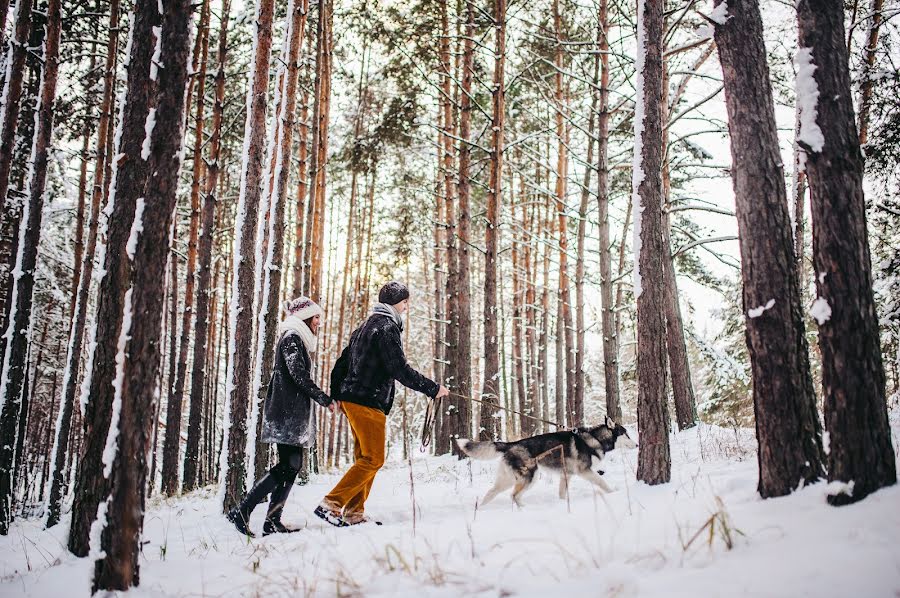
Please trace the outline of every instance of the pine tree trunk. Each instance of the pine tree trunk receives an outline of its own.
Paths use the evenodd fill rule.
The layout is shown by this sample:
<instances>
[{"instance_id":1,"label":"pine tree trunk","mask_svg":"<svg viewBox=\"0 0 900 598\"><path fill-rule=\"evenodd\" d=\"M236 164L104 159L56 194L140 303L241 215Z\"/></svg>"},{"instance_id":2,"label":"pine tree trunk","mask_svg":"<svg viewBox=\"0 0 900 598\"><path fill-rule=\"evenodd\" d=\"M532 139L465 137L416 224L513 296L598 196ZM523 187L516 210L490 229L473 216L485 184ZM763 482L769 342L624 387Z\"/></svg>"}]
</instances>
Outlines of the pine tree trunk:
<instances>
[{"instance_id":1,"label":"pine tree trunk","mask_svg":"<svg viewBox=\"0 0 900 598\"><path fill-rule=\"evenodd\" d=\"M212 118L212 130L209 142L210 148L201 216L198 263L197 308L194 321L195 335L193 351L187 437L183 470L182 488L185 493L194 490L198 484L199 455L205 386L209 364L207 357L207 343L216 344L210 338L210 321L215 321L215 308L210 318L210 304L214 299L211 286L212 276L213 239L218 201L217 188L221 166L221 140L225 94L225 74L230 0L225 0L221 9L217 59L218 67L215 79L215 99ZM195 146L195 160L200 160L199 149Z\"/></svg>"},{"instance_id":2,"label":"pine tree trunk","mask_svg":"<svg viewBox=\"0 0 900 598\"><path fill-rule=\"evenodd\" d=\"M185 278L184 305L182 315L180 340L177 349L177 369L174 383L170 388L166 421L166 432L163 451L162 490L168 497L178 493L178 467L180 452L183 403L188 364L188 355L194 311L194 290L195 286L201 211L200 202L200 188L203 169L202 151L203 147L206 71L208 51L210 0L204 0L202 4L198 35L199 53L199 67L196 71L197 103L196 107L191 190L190 197L190 217L187 260ZM197 303L202 302L202 297L198 292Z\"/></svg>"},{"instance_id":3,"label":"pine tree trunk","mask_svg":"<svg viewBox=\"0 0 900 598\"><path fill-rule=\"evenodd\" d=\"M456 350L454 371L457 381L457 398L451 401L450 430L453 454L461 455L453 439L471 437L470 403L465 397L470 397L472 390L471 304L470 281L470 262L469 251L471 218L470 209L471 120L472 114L472 102L471 97L474 63L475 8L470 0L466 0L466 34L463 42L461 104L459 130L458 196L457 246L456 315ZM448 293L448 301L453 302L453 296Z\"/></svg>"},{"instance_id":4,"label":"pine tree trunk","mask_svg":"<svg viewBox=\"0 0 900 598\"><path fill-rule=\"evenodd\" d=\"M671 245L671 200L671 189L669 155L669 134L667 126L662 137L664 150L662 180L664 205L662 226L663 246L666 256L663 263L664 275L667 355L675 410L675 416L680 431L694 426L697 419L695 398L687 352L673 253ZM669 123L669 114L668 73L664 66L662 109L663 113L663 122ZM686 85L686 74L670 104L674 106ZM707 55L705 51L700 58L704 62ZM694 64L697 69L702 62Z\"/></svg>"},{"instance_id":5,"label":"pine tree trunk","mask_svg":"<svg viewBox=\"0 0 900 598\"><path fill-rule=\"evenodd\" d=\"M723 69L726 104L728 111L733 163L732 173L742 257L743 303L746 315L746 338L751 361L760 475L758 490L763 498L788 494L802 481L811 482L822 476L822 449L818 418L815 407L793 250L786 194L777 137L771 88L762 33L762 22L756 0L743 0L728 4L728 21L715 27L715 39Z\"/></svg>"},{"instance_id":6,"label":"pine tree trunk","mask_svg":"<svg viewBox=\"0 0 900 598\"><path fill-rule=\"evenodd\" d=\"M575 403L576 392L575 365L575 349L571 308L570 280L568 270L568 230L567 201L569 129L566 122L569 101L563 78L564 65L562 19L559 8L559 0L554 0L553 8L554 30L556 39L555 58L555 107L554 111L557 145L556 182L555 192L558 223L559 245L558 312L557 335L563 343L557 342L557 365L564 371L564 384L557 374L557 401L561 395L565 400L564 415L558 410L557 421L563 426L573 424L578 408ZM560 359L560 345L564 353L564 359Z\"/></svg>"},{"instance_id":7,"label":"pine tree trunk","mask_svg":"<svg viewBox=\"0 0 900 598\"><path fill-rule=\"evenodd\" d=\"M518 400L519 422L518 420L519 436L524 436L529 429L533 412L532 397L526 388L525 348L523 346L523 330L525 326L525 312L528 308L525 300L527 281L526 258L523 251L524 243L519 242L529 231L525 215L527 211L524 190L524 177L520 177L520 196L516 202L511 196L513 227L521 227L522 233L513 228L511 255L513 296L512 301L513 335L512 348L513 370L513 388ZM522 216L520 221L517 216L517 204L522 206ZM510 192L514 187L511 180ZM512 437L508 432L507 437Z\"/></svg>"},{"instance_id":8,"label":"pine tree trunk","mask_svg":"<svg viewBox=\"0 0 900 598\"><path fill-rule=\"evenodd\" d=\"M309 222L304 227L304 219L306 212L305 204L307 196L308 157L309 117L308 111L309 93L305 84L301 91L298 139L298 163L295 224L295 246L294 253L292 297L298 297L303 295L304 288L305 264L304 249L305 245L304 240L305 230L309 230Z\"/></svg>"},{"instance_id":9,"label":"pine tree trunk","mask_svg":"<svg viewBox=\"0 0 900 598\"><path fill-rule=\"evenodd\" d=\"M47 527L52 527L59 521L61 500L66 493L64 481L66 453L69 449L69 438L78 379L78 371L81 359L97 241L100 206L107 194L109 187L108 167L110 154L107 150L110 139L114 98L113 90L118 48L119 6L118 0L113 0L110 4L109 29L106 60L104 65L103 94L100 108L94 177L92 188L90 219L87 242L81 261L76 263L80 270L79 287L73 286L74 307L71 317L71 326L63 378L61 402L54 441L50 497L49 495Z\"/></svg>"},{"instance_id":10,"label":"pine tree trunk","mask_svg":"<svg viewBox=\"0 0 900 598\"><path fill-rule=\"evenodd\" d=\"M637 301L637 369L638 391L637 404L640 441L637 479L652 485L668 482L670 478L669 421L666 393L666 339L664 261L669 259L663 243L662 185L663 137L662 87L663 83L663 0L640 0L638 6L638 46L644 50L638 54L637 108L635 112L635 147L633 185L635 207L635 294Z\"/></svg>"},{"instance_id":11,"label":"pine tree trunk","mask_svg":"<svg viewBox=\"0 0 900 598\"><path fill-rule=\"evenodd\" d=\"M62 17L59 0L50 0L48 6L39 102L35 118L36 124L31 155L31 176L28 182L26 203L20 221L15 266L11 271L13 285L4 336L3 372L0 381L0 437L5 439L0 447L0 535L6 535L12 518L11 506L12 492L13 448L9 442L16 434L27 369L26 364L30 334L36 261L41 235L41 223L54 122L53 117L59 61L59 49Z\"/></svg>"},{"instance_id":12,"label":"pine tree trunk","mask_svg":"<svg viewBox=\"0 0 900 598\"><path fill-rule=\"evenodd\" d=\"M114 164L112 187L105 211L108 215L100 235L107 240L97 259L104 264L104 275L100 283L96 316L96 328L92 332L85 380L82 389L84 424L84 442L75 485L72 521L69 537L69 550L77 556L86 556L89 548L89 532L99 504L109 493L109 485L104 475L102 458L108 433L113 395L116 347L121 327L125 291L131 280L131 267L125 251L135 213L135 200L143 191L148 174L142 160L123 159ZM145 135L145 126L150 106L151 85L147 77L155 44L151 35L151 28L159 25L160 16L154 4L139 5L131 20L133 39L142 41L133 45L128 61L128 80L125 101L117 131L121 138L116 153L126 156L140 156Z\"/></svg>"},{"instance_id":13,"label":"pine tree trunk","mask_svg":"<svg viewBox=\"0 0 900 598\"><path fill-rule=\"evenodd\" d=\"M249 77L244 145L244 165L240 185L240 194L237 211L229 321L229 339L226 403L227 441L223 443L223 453L220 464L224 495L223 509L228 512L244 494L246 473L245 459L247 432L247 414L250 403L250 385L252 362L254 284L256 231L262 182L265 172L266 114L274 0L258 0L256 12L253 63Z\"/></svg>"},{"instance_id":14,"label":"pine tree trunk","mask_svg":"<svg viewBox=\"0 0 900 598\"><path fill-rule=\"evenodd\" d=\"M598 15L598 41L600 80L599 87L597 170L598 175L597 192L599 228L601 291L601 328L602 334L606 414L615 421L621 421L622 415L620 406L619 387L619 343L612 289L613 284L611 262L612 242L610 237L609 214L610 195L609 180L610 165L608 156L609 138L609 89L610 77L609 54L609 21L607 0L600 0Z\"/></svg>"},{"instance_id":15,"label":"pine tree trunk","mask_svg":"<svg viewBox=\"0 0 900 598\"><path fill-rule=\"evenodd\" d=\"M818 297L814 304L821 355L825 421L830 440L828 480L850 483L850 489L827 498L833 506L855 502L882 487L896 484L896 467L886 406L886 382L880 346L878 318L874 301L863 187L863 162L853 111L848 54L846 49L842 4L834 0L802 0L797 4L800 52L808 52L815 69L811 74L819 93L811 126L804 117L800 138L806 146L813 240L813 259ZM823 123L821 130L807 131L807 126L819 127L813 123Z\"/></svg>"},{"instance_id":16,"label":"pine tree trunk","mask_svg":"<svg viewBox=\"0 0 900 598\"><path fill-rule=\"evenodd\" d=\"M104 556L96 561L92 590L124 590L139 584L139 562L147 470L146 460L151 431L149 423L155 411L155 384L161 360L159 345L164 295L158 291L164 280L184 137L191 16L191 3L187 0L174 0L166 5L166 14L163 21L158 79L160 93L155 126L152 130L149 157L144 163L151 174L133 227L136 239L128 248L134 263L133 285L127 292L120 349L117 377L121 384L117 401L120 405L116 453L112 468L111 491L100 541ZM150 40L133 39L134 46Z\"/></svg>"},{"instance_id":17,"label":"pine tree trunk","mask_svg":"<svg viewBox=\"0 0 900 598\"><path fill-rule=\"evenodd\" d=\"M257 333L257 361L255 377L255 398L261 410L267 389L265 381L272 371L280 311L279 299L281 291L283 255L286 224L285 219L288 179L293 141L294 115L296 111L296 92L299 70L300 49L302 45L308 10L308 0L290 0L288 7L289 27L286 35L289 40L287 62L283 76L283 85L280 96L283 104L279 122L276 126L280 131L274 172L275 180L271 198L268 236L269 242L263 273L262 298L259 314L259 325ZM268 467L268 445L260 443L257 436L255 474L258 479Z\"/></svg>"},{"instance_id":18,"label":"pine tree trunk","mask_svg":"<svg viewBox=\"0 0 900 598\"><path fill-rule=\"evenodd\" d=\"M483 440L498 440L500 428L496 406L500 406L500 391L498 381L500 374L499 338L497 295L497 263L499 242L500 210L502 199L502 168L504 144L505 79L504 74L506 22L506 0L494 0L494 12L493 25L496 31L494 76L493 81L490 162L490 176L488 185L485 239L484 318L484 381L482 386L479 437Z\"/></svg>"},{"instance_id":19,"label":"pine tree trunk","mask_svg":"<svg viewBox=\"0 0 900 598\"><path fill-rule=\"evenodd\" d=\"M15 155L15 147L16 135L24 78L25 63L31 31L32 0L17 0L14 21L14 36L10 39L5 61L6 69L3 89L0 95L3 99L0 116L0 214L5 213L7 195L9 187L12 162Z\"/></svg>"},{"instance_id":20,"label":"pine tree trunk","mask_svg":"<svg viewBox=\"0 0 900 598\"><path fill-rule=\"evenodd\" d=\"M859 105L858 127L859 131L858 139L860 145L865 146L868 141L869 115L871 107L873 91L873 73L876 57L876 53L883 16L883 0L872 0L869 11L871 22L866 38L866 44L862 68Z\"/></svg>"},{"instance_id":21,"label":"pine tree trunk","mask_svg":"<svg viewBox=\"0 0 900 598\"><path fill-rule=\"evenodd\" d=\"M307 234L307 239L309 271L307 288L309 295L312 299L321 301L322 285L322 260L324 252L324 220L326 167L332 52L331 25L333 14L332 0L321 0L319 4L316 73L314 94L315 98L312 135L310 176L311 180L309 205L307 216L310 230Z\"/></svg>"}]
</instances>

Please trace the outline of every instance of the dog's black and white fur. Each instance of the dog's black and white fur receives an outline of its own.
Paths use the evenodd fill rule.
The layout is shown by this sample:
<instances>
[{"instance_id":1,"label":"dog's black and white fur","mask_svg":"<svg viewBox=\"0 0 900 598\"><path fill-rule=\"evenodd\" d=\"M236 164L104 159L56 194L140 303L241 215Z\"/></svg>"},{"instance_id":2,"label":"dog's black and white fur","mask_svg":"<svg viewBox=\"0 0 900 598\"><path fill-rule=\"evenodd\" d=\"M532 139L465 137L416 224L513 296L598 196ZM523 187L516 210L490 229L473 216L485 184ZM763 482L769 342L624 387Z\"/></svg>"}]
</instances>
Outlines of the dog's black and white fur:
<instances>
[{"instance_id":1,"label":"dog's black and white fur","mask_svg":"<svg viewBox=\"0 0 900 598\"><path fill-rule=\"evenodd\" d=\"M472 459L489 460L502 457L495 483L480 504L487 504L503 491L513 487L512 500L521 507L520 497L531 485L539 466L560 474L559 497L563 499L567 497L569 477L576 475L587 480L603 491L608 492L613 490L592 467L593 458L602 459L606 453L616 448L634 448L638 445L630 438L626 429L607 417L605 423L591 428L580 428L572 431L543 434L513 442L477 442L467 439L457 439L458 447Z\"/></svg>"}]
</instances>

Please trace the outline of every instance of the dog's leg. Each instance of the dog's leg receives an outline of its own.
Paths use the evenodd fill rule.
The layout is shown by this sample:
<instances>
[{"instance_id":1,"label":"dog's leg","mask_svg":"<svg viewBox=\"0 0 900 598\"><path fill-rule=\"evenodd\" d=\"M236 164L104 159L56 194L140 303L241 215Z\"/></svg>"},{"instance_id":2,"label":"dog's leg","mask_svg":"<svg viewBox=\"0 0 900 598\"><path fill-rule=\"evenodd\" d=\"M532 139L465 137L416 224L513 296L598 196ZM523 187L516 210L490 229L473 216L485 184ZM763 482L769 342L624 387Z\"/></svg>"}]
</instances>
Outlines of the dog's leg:
<instances>
[{"instance_id":1,"label":"dog's leg","mask_svg":"<svg viewBox=\"0 0 900 598\"><path fill-rule=\"evenodd\" d=\"M561 472L559 483L559 499L566 499L568 494L568 477L567 472Z\"/></svg>"},{"instance_id":2,"label":"dog's leg","mask_svg":"<svg viewBox=\"0 0 900 598\"><path fill-rule=\"evenodd\" d=\"M522 480L517 482L514 488L512 495L512 499L518 508L524 507L519 498L530 485L530 481L526 480Z\"/></svg>"},{"instance_id":3,"label":"dog's leg","mask_svg":"<svg viewBox=\"0 0 900 598\"><path fill-rule=\"evenodd\" d=\"M523 476L517 476L517 480L512 495L512 499L519 508L523 507L520 498L525 491L530 487L533 482L536 471L536 466L533 470L529 470L527 474Z\"/></svg>"},{"instance_id":4,"label":"dog's leg","mask_svg":"<svg viewBox=\"0 0 900 598\"><path fill-rule=\"evenodd\" d=\"M497 473L497 477L494 485L488 492L482 500L480 504L482 507L491 501L500 493L512 487L515 483L514 477L505 464L506 463L501 463Z\"/></svg>"},{"instance_id":5,"label":"dog's leg","mask_svg":"<svg viewBox=\"0 0 900 598\"><path fill-rule=\"evenodd\" d=\"M608 485L601 475L590 469L584 471L577 474L581 477L587 480L605 492L612 492L615 490Z\"/></svg>"}]
</instances>

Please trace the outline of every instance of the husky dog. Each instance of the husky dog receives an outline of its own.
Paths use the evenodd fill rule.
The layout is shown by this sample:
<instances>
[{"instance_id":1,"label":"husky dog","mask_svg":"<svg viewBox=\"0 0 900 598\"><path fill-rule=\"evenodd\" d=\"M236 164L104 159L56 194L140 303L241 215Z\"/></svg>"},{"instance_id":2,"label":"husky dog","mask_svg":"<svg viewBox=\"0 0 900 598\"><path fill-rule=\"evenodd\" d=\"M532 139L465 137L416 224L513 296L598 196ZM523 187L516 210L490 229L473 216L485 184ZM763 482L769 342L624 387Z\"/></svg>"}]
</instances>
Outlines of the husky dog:
<instances>
[{"instance_id":1,"label":"husky dog","mask_svg":"<svg viewBox=\"0 0 900 598\"><path fill-rule=\"evenodd\" d=\"M517 506L521 507L520 497L531 485L539 466L560 474L559 497L563 499L567 497L569 476L576 475L587 480L606 493L613 490L592 467L593 459L603 460L604 454L616 448L625 449L636 448L637 444L629 436L625 428L607 417L604 424L595 427L548 433L512 442L477 442L467 439L457 439L458 446L470 458L488 461L502 456L495 483L480 504L487 504L503 491L513 487L512 499Z\"/></svg>"}]
</instances>

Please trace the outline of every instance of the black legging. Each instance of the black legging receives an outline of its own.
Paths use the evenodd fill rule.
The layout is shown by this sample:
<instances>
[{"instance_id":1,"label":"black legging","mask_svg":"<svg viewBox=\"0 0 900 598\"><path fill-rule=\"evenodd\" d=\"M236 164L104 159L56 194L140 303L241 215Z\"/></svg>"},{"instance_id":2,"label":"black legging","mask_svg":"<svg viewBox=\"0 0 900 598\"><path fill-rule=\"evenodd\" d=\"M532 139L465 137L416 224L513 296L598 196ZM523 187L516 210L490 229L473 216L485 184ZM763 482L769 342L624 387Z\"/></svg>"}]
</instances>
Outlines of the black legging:
<instances>
[{"instance_id":1,"label":"black legging","mask_svg":"<svg viewBox=\"0 0 900 598\"><path fill-rule=\"evenodd\" d=\"M278 463L271 468L269 472L273 477L282 484L292 485L302 467L302 448L297 446L282 444L277 444L278 459Z\"/></svg>"}]
</instances>

